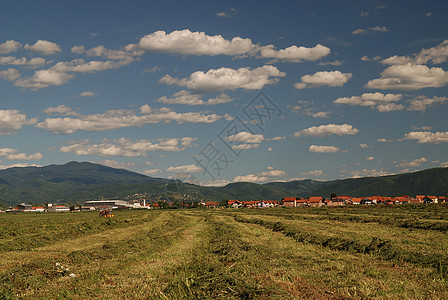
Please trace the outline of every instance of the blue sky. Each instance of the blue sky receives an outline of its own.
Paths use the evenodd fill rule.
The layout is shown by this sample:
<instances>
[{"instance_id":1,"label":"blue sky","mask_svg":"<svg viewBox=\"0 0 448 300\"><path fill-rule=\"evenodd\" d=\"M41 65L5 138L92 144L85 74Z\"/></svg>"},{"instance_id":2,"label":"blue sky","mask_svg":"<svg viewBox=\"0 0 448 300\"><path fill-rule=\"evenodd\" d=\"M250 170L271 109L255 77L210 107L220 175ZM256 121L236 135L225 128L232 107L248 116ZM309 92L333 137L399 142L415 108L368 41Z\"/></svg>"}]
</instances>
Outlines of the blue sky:
<instances>
[{"instance_id":1,"label":"blue sky","mask_svg":"<svg viewBox=\"0 0 448 300\"><path fill-rule=\"evenodd\" d=\"M322 180L394 174L441 166L448 167L448 17L448 4L444 1L244 1L50 1L7 1L0 12L0 168L61 164L71 161L88 161L131 170L155 177L172 177L207 185L221 185L232 182L247 181L260 183L310 178Z\"/></svg>"}]
</instances>

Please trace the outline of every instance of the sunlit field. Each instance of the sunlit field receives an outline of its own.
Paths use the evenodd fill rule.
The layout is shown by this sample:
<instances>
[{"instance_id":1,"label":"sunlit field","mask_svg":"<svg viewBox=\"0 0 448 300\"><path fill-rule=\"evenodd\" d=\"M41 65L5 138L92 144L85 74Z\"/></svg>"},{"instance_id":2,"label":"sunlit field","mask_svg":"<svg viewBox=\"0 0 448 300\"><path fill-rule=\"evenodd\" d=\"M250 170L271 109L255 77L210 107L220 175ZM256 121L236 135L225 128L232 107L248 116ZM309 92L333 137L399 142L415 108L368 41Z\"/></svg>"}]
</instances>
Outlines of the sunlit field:
<instances>
[{"instance_id":1,"label":"sunlit field","mask_svg":"<svg viewBox=\"0 0 448 300\"><path fill-rule=\"evenodd\" d=\"M376 206L369 207L270 209L219 209L134 211L117 211L114 218L100 218L97 213L89 212L82 213L0 214L0 299L99 299L295 299L299 298L324 299L376 298L401 299L448 299L448 222L447 207L440 205L404 205L395 207Z\"/></svg>"}]
</instances>

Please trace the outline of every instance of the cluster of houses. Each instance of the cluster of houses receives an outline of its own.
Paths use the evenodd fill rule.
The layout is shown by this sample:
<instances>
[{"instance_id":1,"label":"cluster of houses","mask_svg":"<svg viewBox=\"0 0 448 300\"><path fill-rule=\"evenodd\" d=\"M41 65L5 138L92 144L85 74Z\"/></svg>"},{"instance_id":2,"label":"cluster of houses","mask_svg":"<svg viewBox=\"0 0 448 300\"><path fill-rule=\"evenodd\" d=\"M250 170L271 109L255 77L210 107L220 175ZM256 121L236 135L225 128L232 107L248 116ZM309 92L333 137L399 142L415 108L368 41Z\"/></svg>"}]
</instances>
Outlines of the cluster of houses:
<instances>
[{"instance_id":1,"label":"cluster of houses","mask_svg":"<svg viewBox=\"0 0 448 300\"><path fill-rule=\"evenodd\" d=\"M284 197L281 201L271 200L242 201L236 200L229 200L226 206L234 208L261 208L284 207L315 207L330 206L361 205L388 204L387 205L403 204L434 203L448 203L447 196L434 196L418 195L414 197L407 196L395 197L374 196L368 197L359 197L341 196L329 198L317 197L300 198L298 197ZM155 203L149 204L144 200L143 202L135 200L130 202L123 200L96 200L94 201L87 201L82 205L69 207L65 205L56 205L48 204L47 208L41 206L37 207L24 203L20 204L13 208L6 210L6 212L58 212L81 211L96 211L104 209L155 209L159 208L159 204ZM199 206L210 208L217 208L223 206L222 202L214 201L209 201L205 202L201 202ZM178 208L188 208L197 206L182 203Z\"/></svg>"},{"instance_id":2,"label":"cluster of houses","mask_svg":"<svg viewBox=\"0 0 448 300\"><path fill-rule=\"evenodd\" d=\"M434 196L418 195L414 197L406 195L407 196L395 197L374 196L368 197L358 197L342 196L329 198L317 197L300 198L298 197L286 197L279 201L269 200L249 201L229 200L227 204L229 207L236 208L265 208L282 206L283 207L311 207L334 206L357 205L364 205L385 204L389 205L400 204L437 203L447 203L448 201L447 196ZM218 202L205 202L205 206L213 208L218 206Z\"/></svg>"},{"instance_id":3,"label":"cluster of houses","mask_svg":"<svg viewBox=\"0 0 448 300\"><path fill-rule=\"evenodd\" d=\"M69 212L70 208L64 205L56 205L48 204L48 207L46 208L42 206L33 206L30 204L22 203L11 209L6 210L6 212L46 212L44 211L51 212Z\"/></svg>"},{"instance_id":4,"label":"cluster of houses","mask_svg":"<svg viewBox=\"0 0 448 300\"><path fill-rule=\"evenodd\" d=\"M306 206L310 207L333 206L358 205L388 204L386 205L401 204L436 203L445 203L448 201L446 196L434 196L418 195L414 197L406 195L405 196L397 197L372 196L368 197L358 197L342 196L329 198L317 197L300 198L296 197L286 197L282 199L282 206L287 207L301 207Z\"/></svg>"}]
</instances>

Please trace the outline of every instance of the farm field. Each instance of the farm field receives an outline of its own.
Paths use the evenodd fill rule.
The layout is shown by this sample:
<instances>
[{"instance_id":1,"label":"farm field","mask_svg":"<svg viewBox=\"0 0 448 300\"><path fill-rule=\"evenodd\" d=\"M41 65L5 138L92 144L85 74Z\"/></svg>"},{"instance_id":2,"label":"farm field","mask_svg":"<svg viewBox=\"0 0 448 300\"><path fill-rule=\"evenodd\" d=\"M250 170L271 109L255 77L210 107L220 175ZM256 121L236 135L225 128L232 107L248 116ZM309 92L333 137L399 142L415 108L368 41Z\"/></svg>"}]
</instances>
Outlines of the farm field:
<instances>
[{"instance_id":1,"label":"farm field","mask_svg":"<svg viewBox=\"0 0 448 300\"><path fill-rule=\"evenodd\" d=\"M332 208L169 210L115 212L115 218L99 218L97 213L68 213L0 214L0 299L240 299L421 299L448 299L448 207L443 205L404 205L394 207L378 206Z\"/></svg>"}]
</instances>

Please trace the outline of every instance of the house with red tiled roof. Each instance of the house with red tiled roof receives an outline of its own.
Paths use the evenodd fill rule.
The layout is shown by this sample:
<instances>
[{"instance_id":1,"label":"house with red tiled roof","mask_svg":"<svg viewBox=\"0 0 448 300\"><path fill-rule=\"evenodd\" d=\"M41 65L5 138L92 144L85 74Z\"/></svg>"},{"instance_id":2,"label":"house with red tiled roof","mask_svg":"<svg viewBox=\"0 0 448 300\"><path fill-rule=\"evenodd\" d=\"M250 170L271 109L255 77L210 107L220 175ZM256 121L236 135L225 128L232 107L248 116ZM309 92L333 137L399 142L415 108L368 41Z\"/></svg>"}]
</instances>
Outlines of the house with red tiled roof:
<instances>
[{"instance_id":1,"label":"house with red tiled roof","mask_svg":"<svg viewBox=\"0 0 448 300\"><path fill-rule=\"evenodd\" d=\"M232 207L233 208L238 208L242 206L244 204L241 201L237 200L229 200L228 203L228 205Z\"/></svg>"},{"instance_id":2,"label":"house with red tiled roof","mask_svg":"<svg viewBox=\"0 0 448 300\"><path fill-rule=\"evenodd\" d=\"M354 197L350 199L348 203L351 204L356 205L360 205L361 203L362 198L360 197Z\"/></svg>"},{"instance_id":3,"label":"house with red tiled roof","mask_svg":"<svg viewBox=\"0 0 448 300\"><path fill-rule=\"evenodd\" d=\"M423 203L424 200L426 196L424 195L416 195L416 197L415 197L419 202L417 203Z\"/></svg>"},{"instance_id":4,"label":"house with red tiled roof","mask_svg":"<svg viewBox=\"0 0 448 300\"><path fill-rule=\"evenodd\" d=\"M292 197L286 197L282 199L283 205L285 207L292 207L307 206L307 200L302 198Z\"/></svg>"},{"instance_id":5,"label":"house with red tiled roof","mask_svg":"<svg viewBox=\"0 0 448 300\"><path fill-rule=\"evenodd\" d=\"M319 207L323 205L323 197L319 196L321 197L310 197L307 202L308 202L309 207L310 206Z\"/></svg>"},{"instance_id":6,"label":"house with red tiled roof","mask_svg":"<svg viewBox=\"0 0 448 300\"><path fill-rule=\"evenodd\" d=\"M217 201L209 201L205 202L205 207L211 208L215 208L219 206L219 202Z\"/></svg>"}]
</instances>

